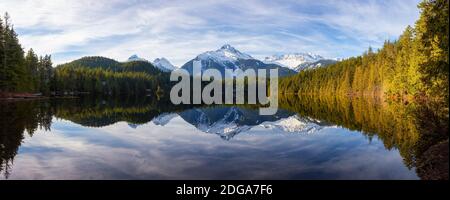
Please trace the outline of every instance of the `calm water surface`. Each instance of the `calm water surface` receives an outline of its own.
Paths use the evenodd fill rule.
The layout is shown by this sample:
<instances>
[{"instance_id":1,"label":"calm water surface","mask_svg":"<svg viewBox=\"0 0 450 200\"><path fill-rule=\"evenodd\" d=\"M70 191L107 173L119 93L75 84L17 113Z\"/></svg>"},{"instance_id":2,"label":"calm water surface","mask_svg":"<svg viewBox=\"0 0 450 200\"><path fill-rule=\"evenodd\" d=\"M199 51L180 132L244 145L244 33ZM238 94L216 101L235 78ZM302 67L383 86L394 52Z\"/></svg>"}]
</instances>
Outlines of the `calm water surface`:
<instances>
[{"instance_id":1,"label":"calm water surface","mask_svg":"<svg viewBox=\"0 0 450 200\"><path fill-rule=\"evenodd\" d=\"M169 105L166 100L134 98L116 100L84 98L65 100L11 102L1 102L0 169L3 179L419 179L432 172L419 168L422 154L433 144L422 144L422 125L418 105L393 105L362 100L351 100L299 98L287 98L281 101L282 108L275 116L259 116L257 107L247 106L206 106L194 107ZM442 116L426 109L428 115ZM445 128L449 124L432 121ZM439 138L435 141L442 141L439 131L435 131Z\"/></svg>"}]
</instances>

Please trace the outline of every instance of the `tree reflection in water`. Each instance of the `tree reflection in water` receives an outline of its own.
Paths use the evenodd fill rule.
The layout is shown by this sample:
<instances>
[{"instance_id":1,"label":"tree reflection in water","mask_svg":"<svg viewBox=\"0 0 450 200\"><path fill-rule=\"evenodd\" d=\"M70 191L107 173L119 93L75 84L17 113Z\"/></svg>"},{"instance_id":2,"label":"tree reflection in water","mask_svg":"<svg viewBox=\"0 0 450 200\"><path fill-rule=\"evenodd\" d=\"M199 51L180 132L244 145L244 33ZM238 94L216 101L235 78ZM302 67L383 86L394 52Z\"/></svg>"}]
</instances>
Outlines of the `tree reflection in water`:
<instances>
[{"instance_id":1,"label":"tree reflection in water","mask_svg":"<svg viewBox=\"0 0 450 200\"><path fill-rule=\"evenodd\" d=\"M311 118L340 126L352 130L359 131L370 140L375 136L382 140L386 149L398 149L407 167L411 169L415 167L419 177L423 179L448 179L448 104L433 102L409 103L386 102L375 99L302 96L280 96L280 108L296 113L300 116ZM27 133L31 138L34 132L39 129L50 130L53 117L68 120L84 126L95 127L101 127L123 121L134 124L145 124L161 114L169 112L178 113L193 107L190 106L173 106L168 99L160 99L129 97L117 99L90 98L60 99L33 101L0 102L0 170L7 179L12 164L20 146ZM254 106L244 106L249 109Z\"/></svg>"}]
</instances>

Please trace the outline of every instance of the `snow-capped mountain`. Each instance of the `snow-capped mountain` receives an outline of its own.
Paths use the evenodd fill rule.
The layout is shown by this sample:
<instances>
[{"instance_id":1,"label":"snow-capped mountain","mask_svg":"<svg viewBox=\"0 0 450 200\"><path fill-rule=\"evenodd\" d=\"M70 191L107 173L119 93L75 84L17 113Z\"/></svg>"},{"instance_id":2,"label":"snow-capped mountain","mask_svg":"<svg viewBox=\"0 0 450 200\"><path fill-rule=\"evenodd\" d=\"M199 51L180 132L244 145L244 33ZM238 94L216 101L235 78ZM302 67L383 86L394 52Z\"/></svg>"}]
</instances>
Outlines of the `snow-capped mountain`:
<instances>
[{"instance_id":1,"label":"snow-capped mountain","mask_svg":"<svg viewBox=\"0 0 450 200\"><path fill-rule=\"evenodd\" d=\"M227 141L241 132L246 131L266 121L274 121L291 116L292 113L280 110L274 115L259 115L259 110L247 109L238 107L220 106L222 107L198 108L192 109L184 111L179 114L185 121L193 125L198 129L204 132L216 134Z\"/></svg>"},{"instance_id":2,"label":"snow-capped mountain","mask_svg":"<svg viewBox=\"0 0 450 200\"><path fill-rule=\"evenodd\" d=\"M135 129L140 126L138 124L128 123L128 126L131 128Z\"/></svg>"},{"instance_id":3,"label":"snow-capped mountain","mask_svg":"<svg viewBox=\"0 0 450 200\"><path fill-rule=\"evenodd\" d=\"M261 61L256 59L249 55L241 52L235 48L228 44L225 44L220 49L213 51L208 51L203 53L199 55L182 66L181 68L188 70L192 75L193 67L193 61L196 60L201 62L202 66L202 71L209 69L216 69L222 72L222 74L225 74L225 69L229 69L233 70L240 69L245 70L250 68L255 69L268 69L279 68L279 76L284 76L288 75L295 74L295 71L289 69L276 64L267 64Z\"/></svg>"},{"instance_id":4,"label":"snow-capped mountain","mask_svg":"<svg viewBox=\"0 0 450 200\"><path fill-rule=\"evenodd\" d=\"M337 62L337 60L329 59L323 59L313 62L306 62L299 65L295 68L293 69L296 71L301 71L309 69L315 69L320 67L324 67L335 63Z\"/></svg>"},{"instance_id":5,"label":"snow-capped mountain","mask_svg":"<svg viewBox=\"0 0 450 200\"><path fill-rule=\"evenodd\" d=\"M153 119L152 118L152 122L156 125L164 126L169 123L172 119L178 116L178 114L174 113L164 113L158 116Z\"/></svg>"},{"instance_id":6,"label":"snow-capped mountain","mask_svg":"<svg viewBox=\"0 0 450 200\"><path fill-rule=\"evenodd\" d=\"M287 67L294 70L296 67L304 63L310 63L315 62L319 60L324 59L322 56L310 53L295 53L293 54L289 54L275 55L268 57L265 58L264 62L269 63L273 63L281 65L285 67Z\"/></svg>"},{"instance_id":7,"label":"snow-capped mountain","mask_svg":"<svg viewBox=\"0 0 450 200\"><path fill-rule=\"evenodd\" d=\"M273 131L292 133L297 133L310 134L322 129L322 128L326 126L321 126L319 121L314 120L310 119L302 118L297 115L294 115L287 118L282 119L274 122L265 122L260 125L266 129L269 129Z\"/></svg>"},{"instance_id":8,"label":"snow-capped mountain","mask_svg":"<svg viewBox=\"0 0 450 200\"><path fill-rule=\"evenodd\" d=\"M127 61L129 62L134 61L144 61L148 62L146 59L142 58L141 58L135 54L135 55L130 56Z\"/></svg>"},{"instance_id":9,"label":"snow-capped mountain","mask_svg":"<svg viewBox=\"0 0 450 200\"><path fill-rule=\"evenodd\" d=\"M138 61L142 61L151 63L154 66L160 70L164 72L170 72L176 69L176 67L170 63L167 59L163 57L161 58L157 58L152 62L150 62L147 60L138 56L139 55L134 54L128 58L127 62Z\"/></svg>"},{"instance_id":10,"label":"snow-capped mountain","mask_svg":"<svg viewBox=\"0 0 450 200\"><path fill-rule=\"evenodd\" d=\"M284 110L280 110L274 115L267 116L259 115L258 110L249 109L237 107L232 107L222 106L224 107L202 108L197 108L184 111L179 114L179 116L189 123L193 125L198 129L206 133L218 134L222 139L229 140L241 132L245 132L255 128L261 128L269 130L274 133L281 133L285 134L289 133L304 134L310 134L322 129L324 127L329 126L329 124L312 119L300 117L294 113Z\"/></svg>"},{"instance_id":11,"label":"snow-capped mountain","mask_svg":"<svg viewBox=\"0 0 450 200\"><path fill-rule=\"evenodd\" d=\"M213 60L221 64L224 64L223 67L229 66L225 64L228 63L234 63L239 59L243 59L245 60L250 59L254 59L249 55L241 52L237 50L229 44L225 44L219 49L215 51L208 51L197 56L198 59L205 60L209 60L207 59Z\"/></svg>"},{"instance_id":12,"label":"snow-capped mountain","mask_svg":"<svg viewBox=\"0 0 450 200\"><path fill-rule=\"evenodd\" d=\"M169 62L166 58L162 57L163 58L156 58L153 62L152 64L159 69L165 72L170 72L176 69L176 67Z\"/></svg>"},{"instance_id":13,"label":"snow-capped mountain","mask_svg":"<svg viewBox=\"0 0 450 200\"><path fill-rule=\"evenodd\" d=\"M313 69L319 67L323 67L336 62L338 60L328 59L325 58L320 55L309 53L292 53L294 54L289 54L275 55L268 57L265 58L264 62L267 63L277 64L288 68L293 70L297 72L307 69Z\"/></svg>"},{"instance_id":14,"label":"snow-capped mountain","mask_svg":"<svg viewBox=\"0 0 450 200\"><path fill-rule=\"evenodd\" d=\"M192 108L178 113L163 113L153 118L150 122L159 126L165 126L171 122L174 119L179 117L187 123L193 125L199 130L205 133L216 134L225 140L229 140L240 133L252 130L263 130L267 132L279 134L311 134L316 132L325 127L330 127L331 124L323 122L307 117L302 117L292 112L280 109L273 115L259 115L259 110L233 106L215 106L213 107ZM128 126L132 128L136 128L140 125L136 124L128 123Z\"/></svg>"}]
</instances>

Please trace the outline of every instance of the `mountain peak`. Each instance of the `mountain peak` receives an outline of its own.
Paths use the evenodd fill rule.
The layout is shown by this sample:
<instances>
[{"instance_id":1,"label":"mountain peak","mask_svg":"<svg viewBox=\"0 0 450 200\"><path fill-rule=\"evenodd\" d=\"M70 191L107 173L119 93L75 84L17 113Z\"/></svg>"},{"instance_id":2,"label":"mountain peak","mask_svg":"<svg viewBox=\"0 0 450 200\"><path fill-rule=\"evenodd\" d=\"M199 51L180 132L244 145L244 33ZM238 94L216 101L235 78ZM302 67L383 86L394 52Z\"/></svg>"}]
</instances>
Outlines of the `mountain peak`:
<instances>
[{"instance_id":1,"label":"mountain peak","mask_svg":"<svg viewBox=\"0 0 450 200\"><path fill-rule=\"evenodd\" d=\"M156 62L162 62L160 61L168 62L168 60L166 58L162 57L161 58L157 58L153 61Z\"/></svg>"},{"instance_id":2,"label":"mountain peak","mask_svg":"<svg viewBox=\"0 0 450 200\"><path fill-rule=\"evenodd\" d=\"M130 61L128 62L133 61L146 61L148 60L139 57L139 56L135 54L131 56L130 56L127 61Z\"/></svg>"},{"instance_id":3,"label":"mountain peak","mask_svg":"<svg viewBox=\"0 0 450 200\"><path fill-rule=\"evenodd\" d=\"M250 55L243 53L238 50L229 44L225 44L219 49L215 51L210 52L206 52L203 54L207 54L210 56L217 57L215 58L221 57L220 59L222 60L235 61L239 59L243 59L245 60L249 59L253 59Z\"/></svg>"},{"instance_id":4,"label":"mountain peak","mask_svg":"<svg viewBox=\"0 0 450 200\"><path fill-rule=\"evenodd\" d=\"M325 58L317 54L309 53L287 53L289 54L284 54L269 56L271 57L266 57L264 61L267 63L272 63L281 65L297 71L298 70L297 66L308 63L312 63L325 59Z\"/></svg>"},{"instance_id":5,"label":"mountain peak","mask_svg":"<svg viewBox=\"0 0 450 200\"><path fill-rule=\"evenodd\" d=\"M234 60L241 59L247 60L248 59L253 59L250 55L243 53L238 50L229 44L225 44L219 49L215 52L217 53Z\"/></svg>"},{"instance_id":6,"label":"mountain peak","mask_svg":"<svg viewBox=\"0 0 450 200\"><path fill-rule=\"evenodd\" d=\"M134 54L130 56L129 59L133 59L140 58L135 54Z\"/></svg>"},{"instance_id":7,"label":"mountain peak","mask_svg":"<svg viewBox=\"0 0 450 200\"><path fill-rule=\"evenodd\" d=\"M244 70L251 69L267 69L278 68L280 71L278 76L284 76L294 74L295 72L294 70L274 64L267 64L245 53L241 52L229 44L225 44L218 49L211 51L207 51L200 54L193 59L181 66L182 69L187 69L192 75L193 71L193 66L194 61L201 61L201 70L203 71L207 69L216 69L220 70L222 74L225 74L225 69L237 70L238 69Z\"/></svg>"},{"instance_id":8,"label":"mountain peak","mask_svg":"<svg viewBox=\"0 0 450 200\"><path fill-rule=\"evenodd\" d=\"M160 58L156 58L153 62L152 64L159 69L165 72L169 72L174 70L175 69L177 68L169 62L166 58L162 57Z\"/></svg>"},{"instance_id":9,"label":"mountain peak","mask_svg":"<svg viewBox=\"0 0 450 200\"><path fill-rule=\"evenodd\" d=\"M237 50L229 44L224 44L220 49Z\"/></svg>"}]
</instances>

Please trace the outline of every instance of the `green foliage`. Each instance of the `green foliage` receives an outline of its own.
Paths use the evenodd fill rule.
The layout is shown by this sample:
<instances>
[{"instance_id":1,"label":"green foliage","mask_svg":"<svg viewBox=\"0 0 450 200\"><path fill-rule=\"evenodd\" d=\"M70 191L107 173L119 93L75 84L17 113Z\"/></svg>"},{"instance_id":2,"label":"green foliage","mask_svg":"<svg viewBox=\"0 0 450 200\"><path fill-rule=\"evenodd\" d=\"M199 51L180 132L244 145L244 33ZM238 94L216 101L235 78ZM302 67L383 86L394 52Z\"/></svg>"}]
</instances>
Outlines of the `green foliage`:
<instances>
[{"instance_id":1,"label":"green foliage","mask_svg":"<svg viewBox=\"0 0 450 200\"><path fill-rule=\"evenodd\" d=\"M51 57L48 55L47 55L43 57L40 57L38 65L38 69L39 83L39 89L43 94L48 95L50 92L50 86L54 77L54 72L52 66Z\"/></svg>"},{"instance_id":2,"label":"green foliage","mask_svg":"<svg viewBox=\"0 0 450 200\"><path fill-rule=\"evenodd\" d=\"M427 94L444 97L448 104L449 87L448 83L449 63L448 56L449 58L449 42L448 38L449 32L449 0L427 0L419 4L419 7L422 11L420 18L416 23L416 31L418 56L420 57L419 70L423 75L422 80L426 89Z\"/></svg>"},{"instance_id":3,"label":"green foliage","mask_svg":"<svg viewBox=\"0 0 450 200\"><path fill-rule=\"evenodd\" d=\"M39 92L45 95L49 95L53 93L60 94L68 94L83 93L115 95L128 95L147 94L151 92L161 95L170 88L169 74L162 72L156 68L149 62L136 61L132 62L121 63L111 59L102 57L86 57L61 65L56 68L52 67L51 56L47 55L38 57L31 48L25 55L15 32L10 23L8 14L5 14L4 19L0 19L0 92Z\"/></svg>"},{"instance_id":4,"label":"green foliage","mask_svg":"<svg viewBox=\"0 0 450 200\"><path fill-rule=\"evenodd\" d=\"M426 102L416 102L408 103L392 101L384 101L374 98L362 98L342 97L330 95L281 95L279 99L279 104L280 108L294 112L303 117L315 119L323 123L329 123L344 127L353 130L359 131L370 140L373 138L382 141L386 149L398 149L403 159L405 165L409 168L414 168L421 179L443 179L448 180L448 167L446 168L444 158L448 157L445 150L448 146L448 104L430 101ZM437 147L443 147L439 151L435 151Z\"/></svg>"},{"instance_id":5,"label":"green foliage","mask_svg":"<svg viewBox=\"0 0 450 200\"><path fill-rule=\"evenodd\" d=\"M24 73L24 64L23 66L24 58L24 53L19 43L18 42L17 35L14 30L14 29L10 23L10 16L6 13L4 17L4 23L0 23L0 43L1 41L0 49L1 55L0 55L2 63L0 71L1 75L0 84L0 90L11 91L22 89L20 83L20 79Z\"/></svg>"},{"instance_id":6,"label":"green foliage","mask_svg":"<svg viewBox=\"0 0 450 200\"><path fill-rule=\"evenodd\" d=\"M106 69L115 70L120 67L120 63L112 59L107 58L103 57L95 56L87 56L89 57L84 57L80 59L72 61L64 65L81 66L82 66L90 68L99 68Z\"/></svg>"},{"instance_id":7,"label":"green foliage","mask_svg":"<svg viewBox=\"0 0 450 200\"><path fill-rule=\"evenodd\" d=\"M0 19L0 91L11 92L39 92L47 94L51 91L49 85L53 76L52 73L53 70L50 56L47 55L43 58L39 59L31 48L24 57L24 52L18 40L17 35L9 21L9 15L6 13L3 20Z\"/></svg>"},{"instance_id":8,"label":"green foliage","mask_svg":"<svg viewBox=\"0 0 450 200\"><path fill-rule=\"evenodd\" d=\"M417 21L415 28L408 26L396 42L386 41L381 49L374 53L371 48L361 56L350 58L324 68L303 71L294 76L282 79L280 83L280 92L285 93L315 93L345 95L356 95L387 96L401 99L426 95L432 98L443 98L448 102L448 25L448 0L425 0L418 7L422 10L421 18Z\"/></svg>"},{"instance_id":9,"label":"green foliage","mask_svg":"<svg viewBox=\"0 0 450 200\"><path fill-rule=\"evenodd\" d=\"M324 95L320 96L316 95L281 95L279 101L280 108L298 113L298 115L315 119L325 122L342 126L352 130L359 131L370 138L377 137L383 142L386 149L399 149L400 152L407 166L413 167L414 156L411 150L418 141L420 134L416 127L417 119L414 112L417 108L417 104L411 104L405 105L399 102L392 102L386 103L374 98L358 98L340 97L329 95Z\"/></svg>"},{"instance_id":10,"label":"green foliage","mask_svg":"<svg viewBox=\"0 0 450 200\"><path fill-rule=\"evenodd\" d=\"M49 95L53 93L60 94L88 93L99 94L118 94L122 95L127 94L145 94L149 92L156 92L160 95L169 88L170 84L169 79L169 74L161 72L150 63L139 61L121 63L114 60L102 57L85 57L60 66L54 69L52 66L51 56L47 55L38 57L31 48L24 56L24 52L19 42L17 36L9 20L9 15L6 13L4 19L0 19L0 92L39 92L45 95Z\"/></svg>"},{"instance_id":11,"label":"green foliage","mask_svg":"<svg viewBox=\"0 0 450 200\"><path fill-rule=\"evenodd\" d=\"M33 49L30 49L27 53L25 57L25 62L26 74L27 78L26 79L29 83L28 88L26 88L26 90L31 91L35 91L39 89L40 82L39 73L39 67L38 69L39 63L40 65L38 56L34 53Z\"/></svg>"}]
</instances>

